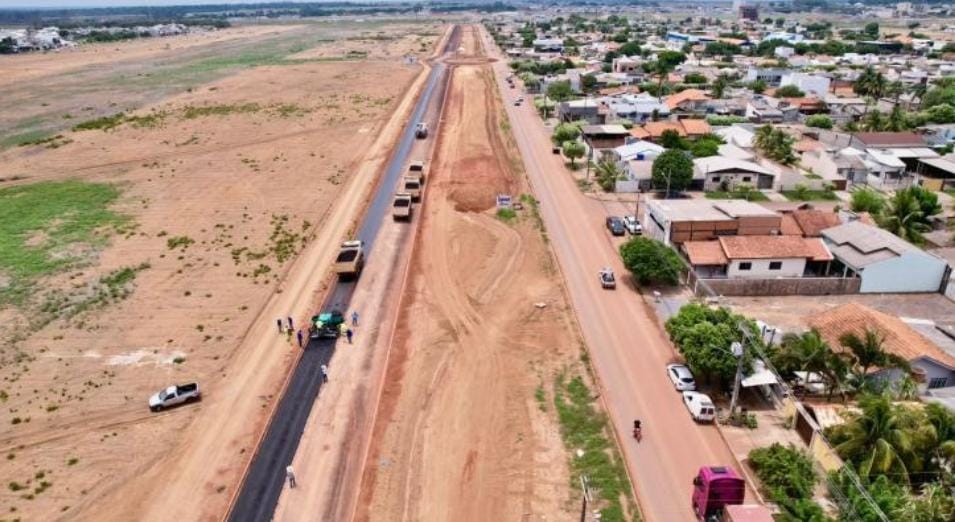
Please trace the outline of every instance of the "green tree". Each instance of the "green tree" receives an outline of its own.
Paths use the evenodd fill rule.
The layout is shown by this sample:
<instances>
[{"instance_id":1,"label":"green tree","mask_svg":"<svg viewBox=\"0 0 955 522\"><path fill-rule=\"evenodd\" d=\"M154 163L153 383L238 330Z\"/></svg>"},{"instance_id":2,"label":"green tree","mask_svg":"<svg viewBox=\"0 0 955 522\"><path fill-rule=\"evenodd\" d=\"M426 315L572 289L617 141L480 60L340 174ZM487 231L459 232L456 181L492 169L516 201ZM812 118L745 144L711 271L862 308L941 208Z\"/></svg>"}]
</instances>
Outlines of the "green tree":
<instances>
[{"instance_id":1,"label":"green tree","mask_svg":"<svg viewBox=\"0 0 955 522\"><path fill-rule=\"evenodd\" d=\"M665 148L670 149L683 149L686 147L684 139L679 134L676 130L670 129L662 131L659 144Z\"/></svg>"},{"instance_id":2,"label":"green tree","mask_svg":"<svg viewBox=\"0 0 955 522\"><path fill-rule=\"evenodd\" d=\"M757 94L762 94L767 89L767 85L764 80L757 79L748 85L753 92Z\"/></svg>"},{"instance_id":3,"label":"green tree","mask_svg":"<svg viewBox=\"0 0 955 522\"><path fill-rule=\"evenodd\" d=\"M586 148L584 144L577 141L567 141L563 143L562 149L565 156L571 160L571 165L576 168L576 159L583 157L586 152Z\"/></svg>"},{"instance_id":4,"label":"green tree","mask_svg":"<svg viewBox=\"0 0 955 522\"><path fill-rule=\"evenodd\" d=\"M865 25L863 30L863 34L870 39L874 40L879 38L880 30L880 25L876 22L870 22Z\"/></svg>"},{"instance_id":5,"label":"green tree","mask_svg":"<svg viewBox=\"0 0 955 522\"><path fill-rule=\"evenodd\" d=\"M775 129L769 125L758 128L754 138L754 146L767 157L785 165L793 165L797 160L792 148L795 139L780 129Z\"/></svg>"},{"instance_id":6,"label":"green tree","mask_svg":"<svg viewBox=\"0 0 955 522\"><path fill-rule=\"evenodd\" d=\"M868 66L859 76L853 86L853 91L858 95L879 98L883 96L887 88L888 83L884 76L879 72L875 70L872 66Z\"/></svg>"},{"instance_id":7,"label":"green tree","mask_svg":"<svg viewBox=\"0 0 955 522\"><path fill-rule=\"evenodd\" d=\"M685 75L683 81L687 84L707 84L707 78L702 74L693 72Z\"/></svg>"},{"instance_id":8,"label":"green tree","mask_svg":"<svg viewBox=\"0 0 955 522\"><path fill-rule=\"evenodd\" d=\"M922 98L921 103L921 109L928 109L940 105L946 104L951 106L955 106L955 86L950 86L948 87L935 87L928 90Z\"/></svg>"},{"instance_id":9,"label":"green tree","mask_svg":"<svg viewBox=\"0 0 955 522\"><path fill-rule=\"evenodd\" d=\"M844 378L848 369L848 363L843 355L834 352L826 341L822 338L817 330L813 329L801 334L786 334L783 338L780 348L773 356L773 362L779 370L787 374L791 374L797 371L817 374L826 381L827 395L831 398L832 394L837 391L842 392Z\"/></svg>"},{"instance_id":10,"label":"green tree","mask_svg":"<svg viewBox=\"0 0 955 522\"><path fill-rule=\"evenodd\" d=\"M570 99L573 94L570 83L569 81L555 81L548 85L546 93L547 97L558 102L562 102Z\"/></svg>"},{"instance_id":11,"label":"green tree","mask_svg":"<svg viewBox=\"0 0 955 522\"><path fill-rule=\"evenodd\" d=\"M797 449L794 445L784 446L778 443L772 445L751 450L748 456L749 461L764 487L773 499L810 499L817 479L812 460L805 451Z\"/></svg>"},{"instance_id":12,"label":"green tree","mask_svg":"<svg viewBox=\"0 0 955 522\"><path fill-rule=\"evenodd\" d=\"M817 115L812 115L806 118L806 125L809 127L825 129L832 129L833 125L833 121L829 116L822 114L815 114Z\"/></svg>"},{"instance_id":13,"label":"green tree","mask_svg":"<svg viewBox=\"0 0 955 522\"><path fill-rule=\"evenodd\" d=\"M673 286L679 284L681 275L684 270L684 265L676 252L659 241L642 237L636 237L620 246L620 253L623 263L641 285L658 285Z\"/></svg>"},{"instance_id":14,"label":"green tree","mask_svg":"<svg viewBox=\"0 0 955 522\"><path fill-rule=\"evenodd\" d=\"M623 178L623 173L615 162L608 159L604 159L597 163L595 170L598 183L604 191L613 192L617 181Z\"/></svg>"},{"instance_id":15,"label":"green tree","mask_svg":"<svg viewBox=\"0 0 955 522\"><path fill-rule=\"evenodd\" d=\"M680 311L666 322L666 330L691 369L695 374L718 380L723 383L729 382L736 374L737 360L730 350L731 343L743 340L740 325L751 330L755 337L758 337L755 324L741 316L732 313L726 308L713 309L699 303L692 303L682 306ZM751 350L745 351L744 370L750 371L752 364Z\"/></svg>"},{"instance_id":16,"label":"green tree","mask_svg":"<svg viewBox=\"0 0 955 522\"><path fill-rule=\"evenodd\" d=\"M651 174L651 180L654 188L668 190L667 198L673 192L679 192L688 188L692 182L693 172L693 163L684 151L676 149L669 149L660 154L653 162Z\"/></svg>"},{"instance_id":17,"label":"green tree","mask_svg":"<svg viewBox=\"0 0 955 522\"><path fill-rule=\"evenodd\" d=\"M914 244L922 244L924 240L923 234L930 229L922 210L921 204L914 191L906 190L898 191L890 200L879 222L881 227Z\"/></svg>"},{"instance_id":18,"label":"green tree","mask_svg":"<svg viewBox=\"0 0 955 522\"><path fill-rule=\"evenodd\" d=\"M779 97L788 98L795 98L802 97L806 94L795 85L787 85L777 89L775 92L775 96Z\"/></svg>"},{"instance_id":19,"label":"green tree","mask_svg":"<svg viewBox=\"0 0 955 522\"><path fill-rule=\"evenodd\" d=\"M899 520L905 520L909 522L949 522L955 519L955 497L943 484L936 482L924 485L920 495L912 499L893 513Z\"/></svg>"},{"instance_id":20,"label":"green tree","mask_svg":"<svg viewBox=\"0 0 955 522\"><path fill-rule=\"evenodd\" d=\"M641 54L641 47L643 44L643 42L637 41L631 41L624 44L619 47L617 52L621 55L626 56L636 56Z\"/></svg>"},{"instance_id":21,"label":"green tree","mask_svg":"<svg viewBox=\"0 0 955 522\"><path fill-rule=\"evenodd\" d=\"M711 87L711 93L714 98L718 99L722 99L725 95L725 91L729 84L729 80L727 76L721 73L714 81Z\"/></svg>"},{"instance_id":22,"label":"green tree","mask_svg":"<svg viewBox=\"0 0 955 522\"><path fill-rule=\"evenodd\" d=\"M838 342L852 354L855 373L860 381L864 380L871 368L897 368L906 370L910 367L906 360L894 354L884 351L884 337L874 331L866 329L862 338L853 333L847 333L840 337Z\"/></svg>"},{"instance_id":23,"label":"green tree","mask_svg":"<svg viewBox=\"0 0 955 522\"><path fill-rule=\"evenodd\" d=\"M898 132L906 130L910 128L905 112L902 109L900 105L896 104L893 108L888 117L882 130L893 132Z\"/></svg>"},{"instance_id":24,"label":"green tree","mask_svg":"<svg viewBox=\"0 0 955 522\"><path fill-rule=\"evenodd\" d=\"M859 402L862 413L851 421L837 427L833 431L831 439L838 454L842 457L856 463L859 475L864 478L886 475L907 484L909 479L904 457L911 452L911 443L909 435L902 427L898 416L889 399L883 396L865 396Z\"/></svg>"},{"instance_id":25,"label":"green tree","mask_svg":"<svg viewBox=\"0 0 955 522\"><path fill-rule=\"evenodd\" d=\"M18 49L17 41L10 37L6 37L0 40L0 54L9 54L16 53Z\"/></svg>"},{"instance_id":26,"label":"green tree","mask_svg":"<svg viewBox=\"0 0 955 522\"><path fill-rule=\"evenodd\" d=\"M580 127L572 123L562 123L555 127L552 137L553 142L558 145L561 145L566 142L576 140L581 135L581 131Z\"/></svg>"},{"instance_id":27,"label":"green tree","mask_svg":"<svg viewBox=\"0 0 955 522\"><path fill-rule=\"evenodd\" d=\"M850 209L854 212L867 212L875 216L880 215L885 206L885 198L878 192L868 187L865 187L852 193L850 205Z\"/></svg>"},{"instance_id":28,"label":"green tree","mask_svg":"<svg viewBox=\"0 0 955 522\"><path fill-rule=\"evenodd\" d=\"M591 74L585 74L580 77L582 92L589 93L596 87L597 83L597 79L595 75Z\"/></svg>"},{"instance_id":29,"label":"green tree","mask_svg":"<svg viewBox=\"0 0 955 522\"><path fill-rule=\"evenodd\" d=\"M690 145L690 151L695 158L709 157L718 155L718 150L721 142L713 140L701 138Z\"/></svg>"},{"instance_id":30,"label":"green tree","mask_svg":"<svg viewBox=\"0 0 955 522\"><path fill-rule=\"evenodd\" d=\"M862 128L869 132L881 132L887 127L887 123L886 119L878 109L874 109L870 111L867 111L862 120Z\"/></svg>"}]
</instances>

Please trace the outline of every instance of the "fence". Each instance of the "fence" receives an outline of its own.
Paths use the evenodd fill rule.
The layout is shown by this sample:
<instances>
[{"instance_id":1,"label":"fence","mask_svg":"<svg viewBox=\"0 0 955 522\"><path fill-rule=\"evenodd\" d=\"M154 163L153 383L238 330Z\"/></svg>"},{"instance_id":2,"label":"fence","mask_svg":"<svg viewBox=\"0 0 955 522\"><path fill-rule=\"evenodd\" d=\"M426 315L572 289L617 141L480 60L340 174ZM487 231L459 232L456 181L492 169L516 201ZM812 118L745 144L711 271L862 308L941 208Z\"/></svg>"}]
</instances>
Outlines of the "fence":
<instances>
[{"instance_id":1,"label":"fence","mask_svg":"<svg viewBox=\"0 0 955 522\"><path fill-rule=\"evenodd\" d=\"M702 278L694 271L689 271L687 283L697 296L704 297L712 297L717 295L734 296L774 296L797 295L838 295L859 293L861 282L860 278L816 277L761 279L753 279L741 278L736 279L718 278Z\"/></svg>"}]
</instances>

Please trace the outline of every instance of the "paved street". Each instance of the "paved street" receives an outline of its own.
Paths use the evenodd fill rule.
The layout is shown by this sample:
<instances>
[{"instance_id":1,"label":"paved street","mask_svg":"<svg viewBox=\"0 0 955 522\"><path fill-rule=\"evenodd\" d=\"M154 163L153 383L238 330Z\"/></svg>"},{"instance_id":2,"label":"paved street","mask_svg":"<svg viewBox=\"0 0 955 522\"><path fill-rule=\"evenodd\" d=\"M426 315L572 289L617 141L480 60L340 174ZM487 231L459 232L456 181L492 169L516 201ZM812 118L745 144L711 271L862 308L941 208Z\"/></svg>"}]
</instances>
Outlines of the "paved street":
<instances>
[{"instance_id":1,"label":"paved street","mask_svg":"<svg viewBox=\"0 0 955 522\"><path fill-rule=\"evenodd\" d=\"M653 313L623 276L617 291L602 290L596 276L602 266L611 266L621 277L626 272L604 227L605 208L601 203L581 194L571 176L567 174L560 156L551 153L551 144L531 102L515 107L512 102L520 94L518 89L509 89L503 79L511 73L502 59L495 66L514 134L536 195L541 201L541 212L559 262L601 386L601 394L622 444L626 460L646 519L653 521L694 520L690 499L693 476L701 465L733 465L733 457L714 426L697 426L691 419L665 373L665 365L676 357L665 335L657 325ZM644 421L643 443L635 444L628 429L637 417ZM496 49L485 32L487 49ZM752 491L748 491L748 502L753 498Z\"/></svg>"}]
</instances>

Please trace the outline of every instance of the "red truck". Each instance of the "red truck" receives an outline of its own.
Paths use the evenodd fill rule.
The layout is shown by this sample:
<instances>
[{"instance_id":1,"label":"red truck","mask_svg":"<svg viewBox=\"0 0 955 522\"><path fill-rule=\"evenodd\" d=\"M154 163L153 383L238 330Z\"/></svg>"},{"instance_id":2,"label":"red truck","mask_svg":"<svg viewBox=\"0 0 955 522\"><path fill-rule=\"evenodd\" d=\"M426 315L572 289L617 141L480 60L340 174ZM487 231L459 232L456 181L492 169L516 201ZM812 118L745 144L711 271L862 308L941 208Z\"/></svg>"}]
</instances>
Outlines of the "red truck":
<instances>
[{"instance_id":1,"label":"red truck","mask_svg":"<svg viewBox=\"0 0 955 522\"><path fill-rule=\"evenodd\" d=\"M722 515L725 506L743 504L745 495L745 482L732 468L724 466L705 466L700 468L698 474L693 480L692 506L697 517L700 522L708 522L712 520L719 520Z\"/></svg>"}]
</instances>

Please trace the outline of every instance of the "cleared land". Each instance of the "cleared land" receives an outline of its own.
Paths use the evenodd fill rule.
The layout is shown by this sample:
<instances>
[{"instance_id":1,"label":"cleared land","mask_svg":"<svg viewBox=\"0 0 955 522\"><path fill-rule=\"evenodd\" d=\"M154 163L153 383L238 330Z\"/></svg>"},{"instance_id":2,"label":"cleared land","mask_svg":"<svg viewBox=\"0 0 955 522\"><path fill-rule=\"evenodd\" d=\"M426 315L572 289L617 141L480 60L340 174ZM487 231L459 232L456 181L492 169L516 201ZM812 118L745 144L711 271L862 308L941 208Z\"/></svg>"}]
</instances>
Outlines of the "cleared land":
<instances>
[{"instance_id":1,"label":"cleared land","mask_svg":"<svg viewBox=\"0 0 955 522\"><path fill-rule=\"evenodd\" d=\"M223 30L214 41L182 46L175 38L131 43L98 57L77 52L73 66L61 65L4 84L13 101L0 119L0 140L17 134L16 121L55 116L57 139L38 144L10 147L1 153L0 211L3 223L0 263L0 465L4 482L0 513L25 520L78 519L151 520L216 519L223 514L296 350L275 332L275 316L292 314L302 325L316 298L334 245L345 234L395 135L391 115L408 107L422 67L400 59L404 53L427 54L440 28L377 23L241 29L234 38ZM198 380L207 397L202 403L152 415L145 406L148 396L166 385ZM287 59L293 54L328 46L337 38L355 45L369 37L390 38L389 55L355 54L328 59ZM198 436L215 429L215 447L194 447ZM95 108L65 121L61 113L86 106ZM0 59L0 71L17 65ZM172 482L179 471L189 476ZM181 460L199 453L203 459Z\"/></svg>"},{"instance_id":2,"label":"cleared land","mask_svg":"<svg viewBox=\"0 0 955 522\"><path fill-rule=\"evenodd\" d=\"M370 455L366 465L357 520L569 520L578 508L571 465L562 440L554 393L560 393L561 417L568 412L567 423L597 413L564 405L568 380L585 372L578 358L580 345L556 270L538 220L533 198L524 197L524 210L494 215L495 195L503 193L518 195L528 191L488 65L464 65L454 68L411 265L411 276L405 286ZM461 56L451 57L447 63L477 63L482 52L474 27L464 30ZM581 447L606 456L609 448L590 446L580 439ZM596 439L601 431L599 421L593 423ZM590 396L585 393L583 409L589 408Z\"/></svg>"}]
</instances>

